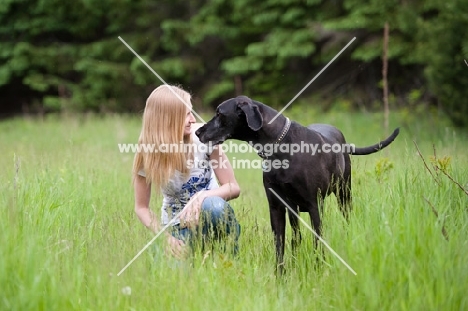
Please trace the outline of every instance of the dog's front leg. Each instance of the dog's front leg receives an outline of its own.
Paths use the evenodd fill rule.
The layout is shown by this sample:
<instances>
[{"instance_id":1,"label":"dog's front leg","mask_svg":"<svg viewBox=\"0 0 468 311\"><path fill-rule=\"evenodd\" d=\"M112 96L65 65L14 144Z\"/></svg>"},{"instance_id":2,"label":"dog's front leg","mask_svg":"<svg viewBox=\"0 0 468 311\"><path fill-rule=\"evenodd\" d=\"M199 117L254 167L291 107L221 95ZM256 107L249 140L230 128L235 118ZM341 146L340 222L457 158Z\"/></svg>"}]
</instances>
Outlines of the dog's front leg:
<instances>
[{"instance_id":1,"label":"dog's front leg","mask_svg":"<svg viewBox=\"0 0 468 311\"><path fill-rule=\"evenodd\" d=\"M271 225L274 235L276 251L277 265L277 271L281 276L284 272L284 263L285 235L286 213L285 208L278 206L270 206L270 215Z\"/></svg>"},{"instance_id":2,"label":"dog's front leg","mask_svg":"<svg viewBox=\"0 0 468 311\"><path fill-rule=\"evenodd\" d=\"M291 249L294 255L296 255L297 248L300 244L302 239L300 231L299 220L297 216L292 212L288 209L288 216L292 230ZM295 211L299 216L299 210L297 209ZM296 206L292 204L291 204L290 206Z\"/></svg>"},{"instance_id":3,"label":"dog's front leg","mask_svg":"<svg viewBox=\"0 0 468 311\"><path fill-rule=\"evenodd\" d=\"M317 202L312 202L312 203L309 207L309 213L313 227L314 230L317 235L321 237L321 222L319 209L318 204L323 205L323 202L320 203L316 201ZM321 254L317 253L317 265L320 261L319 255L320 256L324 258L325 256L324 249L321 247L319 247L319 239L316 237L314 237L314 248Z\"/></svg>"}]
</instances>

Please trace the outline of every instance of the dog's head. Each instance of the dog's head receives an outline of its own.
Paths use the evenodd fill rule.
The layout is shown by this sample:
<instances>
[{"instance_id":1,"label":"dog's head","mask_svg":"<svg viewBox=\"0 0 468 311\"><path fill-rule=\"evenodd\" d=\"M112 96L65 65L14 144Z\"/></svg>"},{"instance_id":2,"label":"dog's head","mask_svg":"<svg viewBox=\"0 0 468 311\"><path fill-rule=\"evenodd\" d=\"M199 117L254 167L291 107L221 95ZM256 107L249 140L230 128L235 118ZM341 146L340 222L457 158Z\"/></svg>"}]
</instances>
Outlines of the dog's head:
<instances>
[{"instance_id":1,"label":"dog's head","mask_svg":"<svg viewBox=\"0 0 468 311\"><path fill-rule=\"evenodd\" d=\"M228 139L236 139L246 141L250 139L256 132L262 128L263 124L263 119L260 104L245 96L238 96L238 97L227 100L222 103L217 107L215 116L203 126L198 129L196 133L202 143L206 143L210 142L216 145L222 143Z\"/></svg>"}]
</instances>

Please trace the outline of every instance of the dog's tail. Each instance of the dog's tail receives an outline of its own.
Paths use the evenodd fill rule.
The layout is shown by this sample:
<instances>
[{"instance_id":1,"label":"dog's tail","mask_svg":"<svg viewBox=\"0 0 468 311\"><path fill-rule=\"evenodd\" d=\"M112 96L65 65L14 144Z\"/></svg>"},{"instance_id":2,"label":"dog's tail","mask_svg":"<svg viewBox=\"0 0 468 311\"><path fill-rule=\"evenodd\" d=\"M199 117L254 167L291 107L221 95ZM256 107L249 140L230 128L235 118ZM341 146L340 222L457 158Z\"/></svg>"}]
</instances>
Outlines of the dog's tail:
<instances>
[{"instance_id":1,"label":"dog's tail","mask_svg":"<svg viewBox=\"0 0 468 311\"><path fill-rule=\"evenodd\" d=\"M366 155L374 153L379 151L391 144L398 135L399 133L399 128L396 128L392 134L386 139L382 141L377 144L371 146L358 148L359 147L355 147L355 148L351 150L350 154L355 155Z\"/></svg>"}]
</instances>

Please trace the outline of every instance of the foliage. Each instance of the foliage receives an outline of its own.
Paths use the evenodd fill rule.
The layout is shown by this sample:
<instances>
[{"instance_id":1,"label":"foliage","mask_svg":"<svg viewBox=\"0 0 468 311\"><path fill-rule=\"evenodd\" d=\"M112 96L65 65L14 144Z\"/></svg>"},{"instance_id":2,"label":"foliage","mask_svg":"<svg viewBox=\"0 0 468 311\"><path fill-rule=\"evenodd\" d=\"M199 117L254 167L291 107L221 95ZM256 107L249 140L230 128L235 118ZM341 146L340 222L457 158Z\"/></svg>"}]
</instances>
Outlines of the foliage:
<instances>
[{"instance_id":1,"label":"foliage","mask_svg":"<svg viewBox=\"0 0 468 311\"><path fill-rule=\"evenodd\" d=\"M379 109L382 101L381 76L382 35L385 22L390 24L389 59L389 88L393 106L408 106L417 95L417 103L439 103L457 126L466 126L468 111L463 101L466 97L468 78L463 60L468 58L468 18L466 1L456 0L449 3L442 0L423 1L371 0L365 2L354 0L331 1L315 0L266 0L261 2L250 0L183 1L117 0L63 2L56 0L4 0L0 12L0 37L2 44L0 55L0 94L7 106L17 111L25 107L45 111L141 111L148 93L161 82L154 71L168 83L181 84L206 106L215 106L222 100L240 94L246 94L275 107L283 107L353 38L358 39L305 90L300 99L321 98L320 107L328 111L336 98L346 103L346 109ZM133 54L125 44L129 45L142 59Z\"/></svg>"},{"instance_id":2,"label":"foliage","mask_svg":"<svg viewBox=\"0 0 468 311\"><path fill-rule=\"evenodd\" d=\"M468 21L468 2L461 0L455 0L448 3L439 3L435 1L439 14L435 17L427 21L422 35L426 36L426 43L425 47L427 55L427 65L425 69L428 85L437 97L439 102L450 117L453 122L456 126L468 126L468 106L465 101L468 97L468 69L463 61L468 57L468 35L467 31Z\"/></svg>"},{"instance_id":3,"label":"foliage","mask_svg":"<svg viewBox=\"0 0 468 311\"><path fill-rule=\"evenodd\" d=\"M141 102L145 100L144 92L156 79L119 39L120 37L134 49L153 67L158 67L167 80L183 77L190 67L184 64L184 58L167 57L170 45L165 43L161 37L161 29L153 22L178 14L177 9L167 2L161 2L158 7L163 11L152 18L147 14L137 19L129 19L129 16L136 16L144 12L154 12L157 7L149 1L107 0L97 2L93 1L80 1L70 2L38 0L10 0L0 13L0 23L6 26L0 27L0 36L5 42L0 55L0 60L6 64L0 68L0 91L5 89L10 84L19 83L35 95L33 97L43 101L45 110L61 110L122 111L142 106ZM162 60L153 56L162 54L167 56ZM145 36L138 34L141 29L145 30ZM21 95L15 97L22 100Z\"/></svg>"},{"instance_id":4,"label":"foliage","mask_svg":"<svg viewBox=\"0 0 468 311\"><path fill-rule=\"evenodd\" d=\"M432 163L433 168L436 172L440 170L440 171L447 172L447 173L450 172L451 162L452 158L449 156L445 156L441 158L438 158L434 156L431 156L430 159L431 165Z\"/></svg>"},{"instance_id":5,"label":"foliage","mask_svg":"<svg viewBox=\"0 0 468 311\"><path fill-rule=\"evenodd\" d=\"M387 176L386 176L391 169L393 169L394 165L388 158L382 158L377 161L377 162L374 169L374 173L376 178L379 182L381 182L385 180Z\"/></svg>"}]
</instances>

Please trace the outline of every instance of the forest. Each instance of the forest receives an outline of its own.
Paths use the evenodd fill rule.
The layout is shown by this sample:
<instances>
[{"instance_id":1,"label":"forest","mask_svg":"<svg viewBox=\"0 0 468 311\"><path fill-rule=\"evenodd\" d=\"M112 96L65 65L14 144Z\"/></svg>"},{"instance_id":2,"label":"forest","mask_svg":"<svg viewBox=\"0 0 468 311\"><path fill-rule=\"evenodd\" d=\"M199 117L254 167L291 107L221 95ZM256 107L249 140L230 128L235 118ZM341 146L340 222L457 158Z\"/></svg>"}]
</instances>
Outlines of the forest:
<instances>
[{"instance_id":1,"label":"forest","mask_svg":"<svg viewBox=\"0 0 468 311\"><path fill-rule=\"evenodd\" d=\"M443 111L456 127L468 126L468 62L468 1L462 0L267 0L259 2L252 0L159 0L89 0L71 1L49 0L3 0L0 9L0 79L1 117L9 117L16 114L41 114L55 112L135 113L141 111L150 92L161 83L180 85L193 94L194 108L211 109L225 99L243 94L275 107L282 107L312 80L316 78L297 100L325 111L335 109L346 111L361 110L370 111L382 109L383 101L383 81L388 85L388 101L391 109L405 109L410 113L416 111ZM388 25L388 43L384 49L384 24ZM389 59L385 76L382 68ZM339 57L330 62L341 51Z\"/></svg>"}]
</instances>

